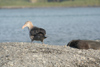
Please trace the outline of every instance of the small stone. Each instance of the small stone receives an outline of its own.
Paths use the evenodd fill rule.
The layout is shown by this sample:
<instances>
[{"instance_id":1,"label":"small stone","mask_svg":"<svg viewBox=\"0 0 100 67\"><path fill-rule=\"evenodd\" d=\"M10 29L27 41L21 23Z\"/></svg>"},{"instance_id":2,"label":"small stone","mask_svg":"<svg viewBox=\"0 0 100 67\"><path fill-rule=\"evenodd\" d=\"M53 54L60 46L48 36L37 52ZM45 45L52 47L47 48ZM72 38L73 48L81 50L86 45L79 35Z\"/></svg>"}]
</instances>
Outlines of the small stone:
<instances>
[{"instance_id":1,"label":"small stone","mask_svg":"<svg viewBox=\"0 0 100 67\"><path fill-rule=\"evenodd\" d=\"M12 66L14 65L13 62L8 62L9 65Z\"/></svg>"}]
</instances>

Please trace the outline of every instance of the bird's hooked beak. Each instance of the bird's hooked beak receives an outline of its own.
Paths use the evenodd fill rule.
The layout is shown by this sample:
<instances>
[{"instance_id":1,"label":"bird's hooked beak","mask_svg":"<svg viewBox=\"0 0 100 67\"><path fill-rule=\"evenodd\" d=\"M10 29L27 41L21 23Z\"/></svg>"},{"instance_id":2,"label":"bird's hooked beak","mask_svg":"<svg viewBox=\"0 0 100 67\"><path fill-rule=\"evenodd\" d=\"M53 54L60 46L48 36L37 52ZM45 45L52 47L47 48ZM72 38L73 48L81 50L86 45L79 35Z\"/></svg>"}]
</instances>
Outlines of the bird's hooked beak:
<instances>
[{"instance_id":1,"label":"bird's hooked beak","mask_svg":"<svg viewBox=\"0 0 100 67\"><path fill-rule=\"evenodd\" d=\"M23 29L27 26L25 25L23 25L22 28Z\"/></svg>"}]
</instances>

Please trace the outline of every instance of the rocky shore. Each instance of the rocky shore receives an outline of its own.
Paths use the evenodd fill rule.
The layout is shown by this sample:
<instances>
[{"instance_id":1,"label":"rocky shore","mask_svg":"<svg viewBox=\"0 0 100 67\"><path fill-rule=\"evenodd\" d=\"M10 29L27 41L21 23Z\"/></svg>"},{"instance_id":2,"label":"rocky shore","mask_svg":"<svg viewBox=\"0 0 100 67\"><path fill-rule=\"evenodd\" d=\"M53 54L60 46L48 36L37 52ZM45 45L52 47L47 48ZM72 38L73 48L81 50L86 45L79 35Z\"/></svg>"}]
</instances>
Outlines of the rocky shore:
<instances>
[{"instance_id":1,"label":"rocky shore","mask_svg":"<svg viewBox=\"0 0 100 67\"><path fill-rule=\"evenodd\" d=\"M73 49L75 48L68 47L64 45L64 46L53 45L49 45L45 44L44 45L37 43L27 43L23 42L25 43L21 42L7 42L3 43L0 43L0 67L100 67L100 50L92 50L94 49L85 50Z\"/></svg>"}]
</instances>

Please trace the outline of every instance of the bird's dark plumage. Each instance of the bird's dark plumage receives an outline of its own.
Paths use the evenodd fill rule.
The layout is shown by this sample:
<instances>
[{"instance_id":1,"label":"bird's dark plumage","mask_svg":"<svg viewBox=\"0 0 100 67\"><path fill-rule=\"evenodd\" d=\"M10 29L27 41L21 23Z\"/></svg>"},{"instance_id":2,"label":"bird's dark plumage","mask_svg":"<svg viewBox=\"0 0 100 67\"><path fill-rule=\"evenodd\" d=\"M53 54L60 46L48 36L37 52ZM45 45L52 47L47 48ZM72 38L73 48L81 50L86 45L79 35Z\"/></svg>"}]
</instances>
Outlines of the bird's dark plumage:
<instances>
[{"instance_id":1,"label":"bird's dark plumage","mask_svg":"<svg viewBox=\"0 0 100 67\"><path fill-rule=\"evenodd\" d=\"M36 27L33 27L30 31L30 35L35 35L39 33L42 33L44 36L46 33L46 31L44 29Z\"/></svg>"},{"instance_id":2,"label":"bird's dark plumage","mask_svg":"<svg viewBox=\"0 0 100 67\"><path fill-rule=\"evenodd\" d=\"M43 41L46 37L45 38L46 31L44 29L36 27L33 27L30 31L30 36L32 41L37 40L38 42L38 40L42 42L43 42Z\"/></svg>"}]
</instances>

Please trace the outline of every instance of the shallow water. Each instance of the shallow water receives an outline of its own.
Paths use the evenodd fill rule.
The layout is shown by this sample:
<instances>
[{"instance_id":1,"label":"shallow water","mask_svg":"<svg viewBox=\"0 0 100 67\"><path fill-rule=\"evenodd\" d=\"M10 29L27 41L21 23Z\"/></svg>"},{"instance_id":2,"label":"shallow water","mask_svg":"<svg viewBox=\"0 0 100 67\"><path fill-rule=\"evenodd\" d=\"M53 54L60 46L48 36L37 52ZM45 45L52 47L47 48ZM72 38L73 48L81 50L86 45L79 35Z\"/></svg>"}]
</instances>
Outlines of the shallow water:
<instances>
[{"instance_id":1,"label":"shallow water","mask_svg":"<svg viewBox=\"0 0 100 67\"><path fill-rule=\"evenodd\" d=\"M27 28L23 29L21 29L21 28L27 20L32 21L34 26L40 27L45 29L47 33L47 35L46 35L48 38L44 40L45 45L46 44L59 45L65 45L70 41L74 39L86 39L93 40L100 39L100 8L98 7L90 7L92 8L86 7L88 8L35 8L19 9L0 9L0 42L29 42L31 41L29 37L29 33ZM36 44L37 42L38 41L34 41ZM40 42L38 42L38 43L42 43Z\"/></svg>"}]
</instances>

